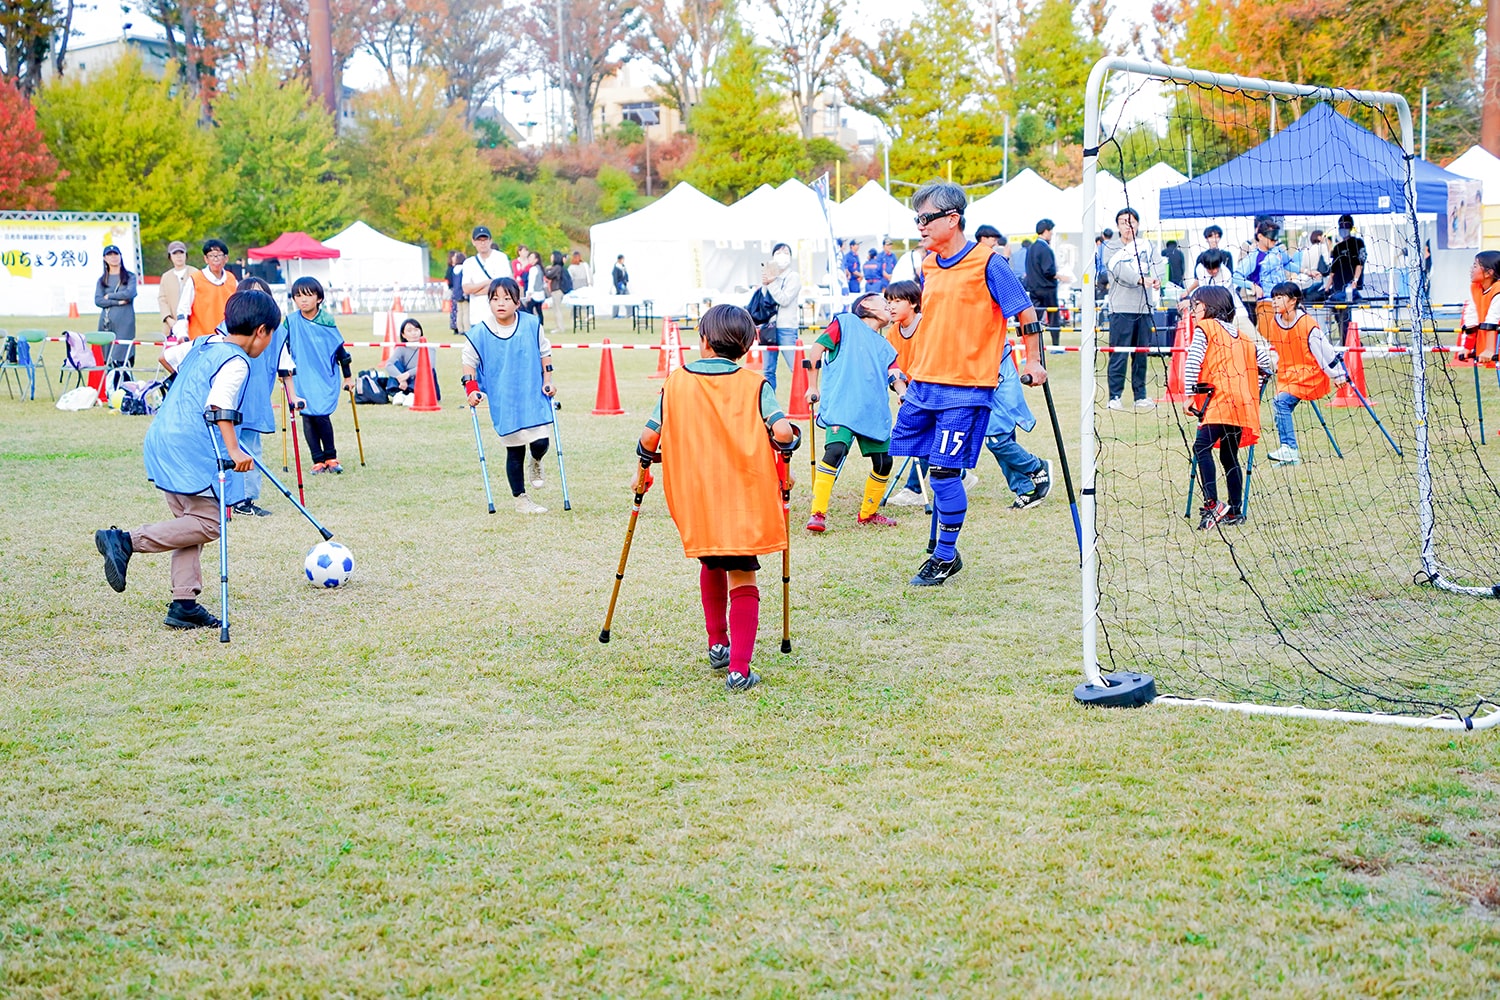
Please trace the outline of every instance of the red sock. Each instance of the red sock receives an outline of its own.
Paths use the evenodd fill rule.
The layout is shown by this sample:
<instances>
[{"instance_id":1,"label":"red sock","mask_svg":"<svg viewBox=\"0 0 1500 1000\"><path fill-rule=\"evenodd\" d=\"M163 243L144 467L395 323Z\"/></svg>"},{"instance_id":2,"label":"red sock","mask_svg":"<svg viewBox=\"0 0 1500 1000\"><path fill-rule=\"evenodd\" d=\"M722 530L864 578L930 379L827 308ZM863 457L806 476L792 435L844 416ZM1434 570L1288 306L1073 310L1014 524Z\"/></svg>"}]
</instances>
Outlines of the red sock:
<instances>
[{"instance_id":1,"label":"red sock","mask_svg":"<svg viewBox=\"0 0 1500 1000\"><path fill-rule=\"evenodd\" d=\"M727 572L722 569L711 569L706 566L700 566L700 590L705 619L705 623L710 645L729 644L729 638L727 614L728 602L728 589Z\"/></svg>"},{"instance_id":2,"label":"red sock","mask_svg":"<svg viewBox=\"0 0 1500 1000\"><path fill-rule=\"evenodd\" d=\"M735 588L729 594L729 617L732 637L729 672L748 676L754 649L759 617L759 589L754 584Z\"/></svg>"}]
</instances>

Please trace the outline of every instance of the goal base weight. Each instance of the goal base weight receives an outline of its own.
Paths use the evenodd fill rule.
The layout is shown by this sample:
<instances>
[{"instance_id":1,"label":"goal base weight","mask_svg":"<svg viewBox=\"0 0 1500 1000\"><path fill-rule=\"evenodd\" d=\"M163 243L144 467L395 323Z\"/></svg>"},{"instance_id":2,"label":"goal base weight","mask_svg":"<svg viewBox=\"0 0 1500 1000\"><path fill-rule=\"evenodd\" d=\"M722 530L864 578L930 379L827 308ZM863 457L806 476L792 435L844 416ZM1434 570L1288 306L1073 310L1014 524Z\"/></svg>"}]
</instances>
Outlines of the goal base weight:
<instances>
[{"instance_id":1,"label":"goal base weight","mask_svg":"<svg viewBox=\"0 0 1500 1000\"><path fill-rule=\"evenodd\" d=\"M1073 697L1080 704L1091 707L1111 707L1132 708L1147 705L1155 699L1157 693L1154 679L1151 675L1134 672L1118 672L1102 675L1107 687L1086 683L1076 686Z\"/></svg>"}]
</instances>

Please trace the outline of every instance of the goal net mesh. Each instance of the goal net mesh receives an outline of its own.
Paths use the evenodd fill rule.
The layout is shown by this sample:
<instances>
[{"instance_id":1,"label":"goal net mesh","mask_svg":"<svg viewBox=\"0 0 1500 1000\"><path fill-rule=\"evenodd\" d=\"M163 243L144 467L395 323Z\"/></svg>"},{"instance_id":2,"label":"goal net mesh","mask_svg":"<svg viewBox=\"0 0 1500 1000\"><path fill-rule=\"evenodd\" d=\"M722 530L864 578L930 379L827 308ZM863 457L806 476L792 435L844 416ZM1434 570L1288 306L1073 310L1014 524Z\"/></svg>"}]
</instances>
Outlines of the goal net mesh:
<instances>
[{"instance_id":1,"label":"goal net mesh","mask_svg":"<svg viewBox=\"0 0 1500 1000\"><path fill-rule=\"evenodd\" d=\"M1355 236L1363 241L1362 289L1306 306L1334 345L1365 348L1345 354L1370 409L1348 390L1296 406L1293 417L1300 464L1273 463L1266 456L1281 445L1274 418L1275 378L1263 388L1260 443L1237 454L1246 482L1245 523L1199 530L1202 489L1191 459L1199 422L1168 389L1174 339L1181 346L1178 303L1207 244L1203 230L1217 224L1242 276L1257 277L1256 222L1276 222L1292 279L1307 284L1313 301L1324 297L1322 276L1338 270L1339 214L1365 204L1372 163L1390 164L1401 182L1413 167L1402 154L1395 108L1352 100L1325 102L1124 75L1104 98L1094 229L1101 236L1126 206L1140 213L1143 237L1159 255L1171 239L1183 253L1182 270L1166 259L1153 270L1162 282L1149 354L1108 353L1112 323L1104 296L1095 336L1098 575L1097 652L1101 669L1149 671L1164 695L1409 715L1470 714L1486 702L1500 702L1500 603L1490 591L1500 580L1500 444L1490 427L1481 443L1479 403L1500 422L1500 388L1494 368L1463 366L1432 347L1454 345L1454 323L1433 324L1423 270L1408 267L1441 220L1398 198L1379 212L1355 212ZM1419 443L1420 410L1411 343L1420 326L1427 447ZM1144 363L1149 408L1135 404L1132 366ZM1263 335L1273 314L1251 297L1246 318ZM1110 409L1109 364L1117 366L1118 409ZM1227 499L1225 469L1215 457L1219 499ZM1249 152L1258 169L1248 174L1231 163ZM1102 249L1105 267L1120 248L1117 233ZM1422 305L1412 314L1409 281ZM1423 501L1424 464L1431 504Z\"/></svg>"}]
</instances>

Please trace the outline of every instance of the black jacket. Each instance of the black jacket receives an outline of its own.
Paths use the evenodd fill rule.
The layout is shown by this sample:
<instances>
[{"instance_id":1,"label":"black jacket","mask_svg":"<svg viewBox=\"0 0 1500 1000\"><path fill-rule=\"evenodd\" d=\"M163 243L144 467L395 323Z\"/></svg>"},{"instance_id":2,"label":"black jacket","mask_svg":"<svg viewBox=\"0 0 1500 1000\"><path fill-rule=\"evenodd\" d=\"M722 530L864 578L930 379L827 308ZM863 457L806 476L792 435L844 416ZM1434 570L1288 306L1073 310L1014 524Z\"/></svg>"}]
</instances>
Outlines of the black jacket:
<instances>
[{"instance_id":1,"label":"black jacket","mask_svg":"<svg viewBox=\"0 0 1500 1000\"><path fill-rule=\"evenodd\" d=\"M1055 255L1047 242L1039 239L1031 245L1026 254L1024 285L1027 291L1033 294L1047 294L1056 292L1058 284Z\"/></svg>"}]
</instances>

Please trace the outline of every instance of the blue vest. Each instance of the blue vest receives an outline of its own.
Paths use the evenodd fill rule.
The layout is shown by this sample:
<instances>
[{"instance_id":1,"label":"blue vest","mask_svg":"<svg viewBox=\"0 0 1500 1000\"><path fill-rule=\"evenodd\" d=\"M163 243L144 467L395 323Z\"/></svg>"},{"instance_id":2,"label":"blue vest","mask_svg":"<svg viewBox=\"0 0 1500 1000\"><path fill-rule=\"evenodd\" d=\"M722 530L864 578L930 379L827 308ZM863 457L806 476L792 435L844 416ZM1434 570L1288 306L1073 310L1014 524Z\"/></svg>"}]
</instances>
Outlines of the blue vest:
<instances>
[{"instance_id":1,"label":"blue vest","mask_svg":"<svg viewBox=\"0 0 1500 1000\"><path fill-rule=\"evenodd\" d=\"M219 341L196 343L183 359L172 386L144 437L143 456L147 475L160 489L175 493L196 496L217 486L216 443L219 454L227 454L218 428L205 423L204 413L211 382L227 362L236 357L250 360L245 351L233 343ZM235 408L242 405L243 393Z\"/></svg>"},{"instance_id":2,"label":"blue vest","mask_svg":"<svg viewBox=\"0 0 1500 1000\"><path fill-rule=\"evenodd\" d=\"M823 427L840 426L847 427L859 436L877 441L889 440L892 429L892 419L888 397L888 369L896 358L896 350L889 342L852 313L842 312L835 317L840 333L838 349L831 360L825 360L822 373L819 422Z\"/></svg>"},{"instance_id":3,"label":"blue vest","mask_svg":"<svg viewBox=\"0 0 1500 1000\"><path fill-rule=\"evenodd\" d=\"M276 429L275 412L271 404L276 385L276 372L282 349L288 338L286 326L282 325L273 332L270 343L260 355L250 359L250 373L246 381L243 405L243 427L266 434L274 433Z\"/></svg>"},{"instance_id":4,"label":"blue vest","mask_svg":"<svg viewBox=\"0 0 1500 1000\"><path fill-rule=\"evenodd\" d=\"M1004 348L998 382L990 400L990 415L986 431L986 437L1014 432L1018 426L1029 433L1035 426L1036 421L1025 399L1023 390L1013 356L1011 344L1007 341Z\"/></svg>"},{"instance_id":5,"label":"blue vest","mask_svg":"<svg viewBox=\"0 0 1500 1000\"><path fill-rule=\"evenodd\" d=\"M330 415L336 408L344 385L335 357L342 346L342 336L325 313L320 313L317 321L309 321L296 310L286 316L283 325L289 333L290 349L296 369L294 378L297 394L306 400L305 413L312 415Z\"/></svg>"},{"instance_id":6,"label":"blue vest","mask_svg":"<svg viewBox=\"0 0 1500 1000\"><path fill-rule=\"evenodd\" d=\"M495 431L501 437L523 429L549 424L552 420L552 403L543 393L542 362L538 341L540 326L538 319L531 313L518 313L516 331L507 339L496 336L484 322L476 323L465 335L480 358L476 374L481 390L488 398L489 411Z\"/></svg>"}]
</instances>

